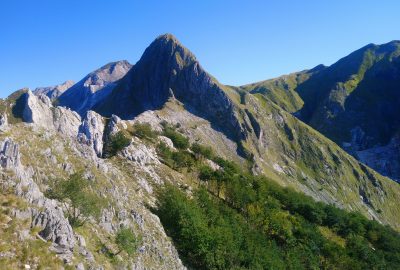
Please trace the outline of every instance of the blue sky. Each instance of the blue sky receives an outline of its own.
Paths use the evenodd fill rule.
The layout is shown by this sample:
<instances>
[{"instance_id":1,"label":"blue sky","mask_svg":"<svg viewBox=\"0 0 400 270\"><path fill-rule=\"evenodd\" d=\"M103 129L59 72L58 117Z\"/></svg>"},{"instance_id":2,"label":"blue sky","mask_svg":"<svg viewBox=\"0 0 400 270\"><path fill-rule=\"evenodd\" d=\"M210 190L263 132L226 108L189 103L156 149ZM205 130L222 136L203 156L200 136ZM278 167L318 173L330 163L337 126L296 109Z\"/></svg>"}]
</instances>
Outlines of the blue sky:
<instances>
[{"instance_id":1,"label":"blue sky","mask_svg":"<svg viewBox=\"0 0 400 270\"><path fill-rule=\"evenodd\" d=\"M167 32L172 33L197 56L203 67L224 84L239 85L257 81L312 67L322 63L328 65L355 50L369 43L384 43L400 38L400 1L341 0L331 1L306 0L302 1L268 1L174 0L145 1L123 0L0 0L0 98L20 88L54 85L69 79L77 81L91 71L111 61L126 59L133 64L138 60L146 47L159 35Z\"/></svg>"}]
</instances>

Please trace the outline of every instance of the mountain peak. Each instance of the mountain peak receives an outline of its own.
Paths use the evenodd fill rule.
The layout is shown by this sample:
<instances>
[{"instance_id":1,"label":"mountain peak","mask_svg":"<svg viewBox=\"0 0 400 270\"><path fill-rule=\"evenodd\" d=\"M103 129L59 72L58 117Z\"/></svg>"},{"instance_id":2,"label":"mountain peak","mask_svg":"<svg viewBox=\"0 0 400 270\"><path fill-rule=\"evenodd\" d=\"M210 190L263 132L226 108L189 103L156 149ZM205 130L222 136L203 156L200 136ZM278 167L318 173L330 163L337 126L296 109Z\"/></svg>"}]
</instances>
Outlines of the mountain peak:
<instances>
[{"instance_id":1,"label":"mountain peak","mask_svg":"<svg viewBox=\"0 0 400 270\"><path fill-rule=\"evenodd\" d=\"M168 58L175 58L180 65L184 65L196 61L194 54L190 52L190 50L183 46L179 40L173 35L168 33L159 36L153 41L145 51L140 61L140 62L155 61L162 59L165 60Z\"/></svg>"},{"instance_id":2,"label":"mountain peak","mask_svg":"<svg viewBox=\"0 0 400 270\"><path fill-rule=\"evenodd\" d=\"M156 40L161 41L171 41L177 43L179 43L179 41L173 34L169 33L164 33L166 34L163 34L157 37Z\"/></svg>"}]
</instances>

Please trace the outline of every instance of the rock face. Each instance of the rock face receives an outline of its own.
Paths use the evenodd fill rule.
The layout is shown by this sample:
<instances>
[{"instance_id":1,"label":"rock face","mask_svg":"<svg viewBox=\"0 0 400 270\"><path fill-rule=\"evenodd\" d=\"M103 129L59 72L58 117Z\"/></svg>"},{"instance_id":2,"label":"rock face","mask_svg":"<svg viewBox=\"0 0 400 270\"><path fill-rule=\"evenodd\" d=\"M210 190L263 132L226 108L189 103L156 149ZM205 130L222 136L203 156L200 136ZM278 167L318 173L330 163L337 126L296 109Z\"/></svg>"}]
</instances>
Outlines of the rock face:
<instances>
[{"instance_id":1,"label":"rock face","mask_svg":"<svg viewBox=\"0 0 400 270\"><path fill-rule=\"evenodd\" d=\"M0 130L5 129L7 127L8 123L8 119L7 114L3 113L5 114L1 114L0 117Z\"/></svg>"},{"instance_id":2,"label":"rock face","mask_svg":"<svg viewBox=\"0 0 400 270\"><path fill-rule=\"evenodd\" d=\"M50 100L47 96L43 95L36 96L30 91L26 92L28 93L23 94L20 98L23 104L23 110L22 117L25 122L34 124L34 127L51 128L64 134L72 137L76 137L78 133L78 129L81 123L81 119L79 115L75 112L63 107L53 107Z\"/></svg>"},{"instance_id":3,"label":"rock face","mask_svg":"<svg viewBox=\"0 0 400 270\"><path fill-rule=\"evenodd\" d=\"M67 81L59 85L47 87L41 87L37 88L32 92L36 95L45 95L52 101L56 100L56 99L68 89L75 84L74 83L74 82L70 80Z\"/></svg>"},{"instance_id":4,"label":"rock face","mask_svg":"<svg viewBox=\"0 0 400 270\"><path fill-rule=\"evenodd\" d=\"M131 69L132 65L126 61L120 61L116 62L112 62L89 74L80 81L71 87L58 98L58 104L69 108L77 112L82 116L84 116L88 110L92 109L94 105L100 102L106 98L115 86L117 81L120 79Z\"/></svg>"},{"instance_id":5,"label":"rock face","mask_svg":"<svg viewBox=\"0 0 400 270\"><path fill-rule=\"evenodd\" d=\"M355 152L356 157L362 162L370 167L375 169L383 175L391 178L400 183L400 161L399 157L400 149L400 137L396 134L390 141L387 145L383 146L378 146Z\"/></svg>"},{"instance_id":6,"label":"rock face","mask_svg":"<svg viewBox=\"0 0 400 270\"><path fill-rule=\"evenodd\" d=\"M92 147L98 157L102 157L103 147L103 138L104 128L105 124L104 124L102 116L92 111L88 111L85 118L84 118L82 123L79 128L78 139L79 141L88 145Z\"/></svg>"},{"instance_id":7,"label":"rock face","mask_svg":"<svg viewBox=\"0 0 400 270\"><path fill-rule=\"evenodd\" d=\"M13 142L10 138L6 138L5 140L0 142L0 164L3 169L11 169L20 168L21 165L20 160L20 156L18 148L18 145Z\"/></svg>"}]
</instances>

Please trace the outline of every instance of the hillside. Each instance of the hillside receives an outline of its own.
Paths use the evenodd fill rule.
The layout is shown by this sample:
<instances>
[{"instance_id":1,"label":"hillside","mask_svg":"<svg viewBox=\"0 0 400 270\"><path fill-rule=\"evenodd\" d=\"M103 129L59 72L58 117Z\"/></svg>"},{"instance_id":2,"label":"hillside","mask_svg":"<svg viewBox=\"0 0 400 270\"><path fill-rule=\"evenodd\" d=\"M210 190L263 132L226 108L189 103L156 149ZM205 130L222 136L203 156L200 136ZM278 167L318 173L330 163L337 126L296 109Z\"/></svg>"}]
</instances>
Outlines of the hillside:
<instances>
[{"instance_id":1,"label":"hillside","mask_svg":"<svg viewBox=\"0 0 400 270\"><path fill-rule=\"evenodd\" d=\"M269 99L296 116L335 142L359 160L375 169L382 174L398 181L400 175L398 157L398 137L399 123L397 119L400 96L398 86L400 82L399 69L400 42L393 41L386 44L380 45L370 44L341 59L331 66L293 74L280 78L241 87L251 92L259 92ZM286 81L286 85L281 83L282 79ZM288 99L288 95L296 97ZM286 102L293 105L287 107ZM381 153L386 151L386 155Z\"/></svg>"}]
</instances>

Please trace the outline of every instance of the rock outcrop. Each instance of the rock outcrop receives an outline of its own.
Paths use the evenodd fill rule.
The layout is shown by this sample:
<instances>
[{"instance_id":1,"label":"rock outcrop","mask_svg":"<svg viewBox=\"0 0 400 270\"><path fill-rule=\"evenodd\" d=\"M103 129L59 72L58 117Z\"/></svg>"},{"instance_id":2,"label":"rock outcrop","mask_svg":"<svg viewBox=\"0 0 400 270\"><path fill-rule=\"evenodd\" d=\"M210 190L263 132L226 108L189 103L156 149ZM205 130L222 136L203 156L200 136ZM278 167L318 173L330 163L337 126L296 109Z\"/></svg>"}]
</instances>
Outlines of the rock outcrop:
<instances>
[{"instance_id":1,"label":"rock outcrop","mask_svg":"<svg viewBox=\"0 0 400 270\"><path fill-rule=\"evenodd\" d=\"M78 139L81 143L84 143L88 145L93 148L97 156L101 158L103 151L103 136L105 124L102 116L92 111L88 111L79 128Z\"/></svg>"},{"instance_id":2,"label":"rock outcrop","mask_svg":"<svg viewBox=\"0 0 400 270\"><path fill-rule=\"evenodd\" d=\"M63 107L53 107L50 100L47 96L43 95L36 96L30 90L19 98L23 100L23 112L22 117L25 122L34 124L35 127L40 127L48 129L52 129L70 137L77 137L79 127L81 123L81 119L79 115L75 112Z\"/></svg>"},{"instance_id":3,"label":"rock outcrop","mask_svg":"<svg viewBox=\"0 0 400 270\"><path fill-rule=\"evenodd\" d=\"M7 127L8 123L8 119L7 114L3 113L5 114L0 114L0 130L4 130Z\"/></svg>"}]
</instances>

